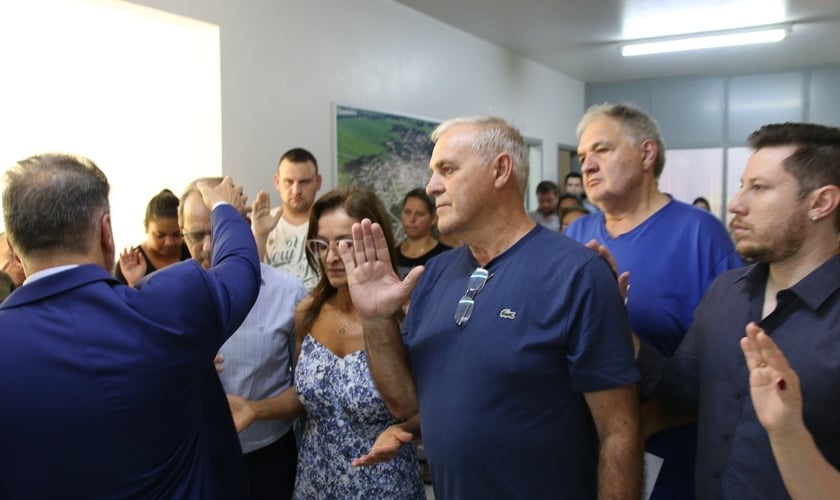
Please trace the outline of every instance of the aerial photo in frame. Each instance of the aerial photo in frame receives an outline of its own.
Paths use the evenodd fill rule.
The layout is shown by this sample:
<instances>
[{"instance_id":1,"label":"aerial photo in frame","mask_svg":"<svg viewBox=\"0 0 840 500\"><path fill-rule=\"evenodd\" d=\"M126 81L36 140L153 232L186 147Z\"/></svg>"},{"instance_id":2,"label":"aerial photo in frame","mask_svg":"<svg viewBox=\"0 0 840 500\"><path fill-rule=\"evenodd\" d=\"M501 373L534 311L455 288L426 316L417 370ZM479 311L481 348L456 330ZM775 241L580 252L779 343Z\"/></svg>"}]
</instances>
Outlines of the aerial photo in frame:
<instances>
[{"instance_id":1,"label":"aerial photo in frame","mask_svg":"<svg viewBox=\"0 0 840 500\"><path fill-rule=\"evenodd\" d=\"M398 239L403 235L399 217L403 196L412 189L425 186L430 176L429 163L433 147L429 135L439 122L368 110L336 105L337 162L337 185L363 185L373 190L380 198L392 217L392 223Z\"/></svg>"}]
</instances>

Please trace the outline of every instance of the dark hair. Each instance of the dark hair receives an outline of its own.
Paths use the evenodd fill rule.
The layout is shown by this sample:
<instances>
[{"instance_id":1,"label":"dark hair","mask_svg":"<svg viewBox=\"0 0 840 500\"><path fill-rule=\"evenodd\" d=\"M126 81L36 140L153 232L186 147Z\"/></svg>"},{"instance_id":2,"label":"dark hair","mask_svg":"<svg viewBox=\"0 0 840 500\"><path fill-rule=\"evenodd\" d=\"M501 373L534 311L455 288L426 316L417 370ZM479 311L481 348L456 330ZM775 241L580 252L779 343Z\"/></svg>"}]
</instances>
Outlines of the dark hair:
<instances>
[{"instance_id":1,"label":"dark hair","mask_svg":"<svg viewBox=\"0 0 840 500\"><path fill-rule=\"evenodd\" d=\"M374 193L365 187L357 186L346 186L331 190L320 197L313 205L310 211L307 239L317 238L319 220L325 214L342 208L349 216L360 221L365 218L381 225L388 247L392 265L395 272L397 262L394 239L389 216L381 201ZM337 289L330 284L320 258L307 251L306 255L309 266L319 272L319 280L310 294L312 300L308 310L304 312L301 328L296 330L304 332L308 331L326 301L337 293Z\"/></svg>"},{"instance_id":2,"label":"dark hair","mask_svg":"<svg viewBox=\"0 0 840 500\"><path fill-rule=\"evenodd\" d=\"M294 163L302 163L311 162L315 167L315 173L318 174L318 164L316 159L312 153L303 148L297 147L298 148L293 148L287 151L283 154L278 162L278 167L285 160Z\"/></svg>"},{"instance_id":3,"label":"dark hair","mask_svg":"<svg viewBox=\"0 0 840 500\"><path fill-rule=\"evenodd\" d=\"M408 199L413 198L418 199L425 203L430 214L434 216L436 211L435 206L435 199L426 193L425 189L421 188L417 188L410 191L404 196L401 207L404 208L406 203Z\"/></svg>"},{"instance_id":4,"label":"dark hair","mask_svg":"<svg viewBox=\"0 0 840 500\"><path fill-rule=\"evenodd\" d=\"M659 178L664 168L666 151L660 130L655 120L642 110L633 104L626 102L620 102L616 104L606 103L589 107L582 118L577 127L577 136L581 136L585 128L594 120L602 116L606 116L619 122L623 131L633 140L635 146L639 146L646 140L653 140L657 146L657 152L653 164L655 178Z\"/></svg>"},{"instance_id":5,"label":"dark hair","mask_svg":"<svg viewBox=\"0 0 840 500\"><path fill-rule=\"evenodd\" d=\"M692 203L692 205L696 205L699 201L699 203L704 203L707 208L711 209L711 205L708 200L704 197L700 196L700 197L695 198Z\"/></svg>"},{"instance_id":6,"label":"dark hair","mask_svg":"<svg viewBox=\"0 0 840 500\"><path fill-rule=\"evenodd\" d=\"M2 198L6 230L19 255L39 257L62 253L89 253L100 227L101 218L109 211L108 197L110 186L104 173L89 159L69 154L50 153L30 157L15 164L5 174L5 186Z\"/></svg>"},{"instance_id":7,"label":"dark hair","mask_svg":"<svg viewBox=\"0 0 840 500\"><path fill-rule=\"evenodd\" d=\"M15 288L14 281L10 275L0 270L0 303L2 303L5 299Z\"/></svg>"},{"instance_id":8,"label":"dark hair","mask_svg":"<svg viewBox=\"0 0 840 500\"><path fill-rule=\"evenodd\" d=\"M587 215L591 213L589 210L581 206L575 206L571 207L565 207L559 210L559 221L562 227L562 220L567 214L572 213L580 213L584 215Z\"/></svg>"},{"instance_id":9,"label":"dark hair","mask_svg":"<svg viewBox=\"0 0 840 500\"><path fill-rule=\"evenodd\" d=\"M584 208L581 198L577 195L570 193L565 193L558 198L558 210L561 209L562 202L567 199L574 199L578 207Z\"/></svg>"},{"instance_id":10,"label":"dark hair","mask_svg":"<svg viewBox=\"0 0 840 500\"><path fill-rule=\"evenodd\" d=\"M554 194L559 194L559 189L556 183L552 181L548 180L543 180L537 184L536 189L536 193L541 194L553 193Z\"/></svg>"},{"instance_id":11,"label":"dark hair","mask_svg":"<svg viewBox=\"0 0 840 500\"><path fill-rule=\"evenodd\" d=\"M812 191L826 185L840 186L840 128L807 123L787 123L764 125L748 137L748 145L756 150L767 147L782 146L796 146L795 151L782 162L783 168L796 179L800 187L799 196L803 197ZM840 210L835 210L835 227L840 231Z\"/></svg>"},{"instance_id":12,"label":"dark hair","mask_svg":"<svg viewBox=\"0 0 840 500\"><path fill-rule=\"evenodd\" d=\"M144 226L147 230L149 222L159 218L169 218L178 219L178 215L179 199L170 189L164 189L152 198L147 205L144 220Z\"/></svg>"},{"instance_id":13,"label":"dark hair","mask_svg":"<svg viewBox=\"0 0 840 500\"><path fill-rule=\"evenodd\" d=\"M582 174L578 172L569 172L564 178L564 186L570 178L577 178L582 180Z\"/></svg>"}]
</instances>

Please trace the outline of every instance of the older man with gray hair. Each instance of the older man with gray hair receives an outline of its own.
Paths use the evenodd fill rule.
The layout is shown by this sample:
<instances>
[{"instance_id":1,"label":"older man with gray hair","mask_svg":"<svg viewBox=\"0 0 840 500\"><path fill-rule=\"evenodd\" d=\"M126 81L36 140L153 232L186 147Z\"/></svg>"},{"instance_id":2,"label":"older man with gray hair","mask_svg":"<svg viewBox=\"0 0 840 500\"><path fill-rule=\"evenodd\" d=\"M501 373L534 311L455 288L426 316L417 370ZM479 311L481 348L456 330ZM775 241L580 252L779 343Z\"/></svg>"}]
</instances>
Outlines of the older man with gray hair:
<instances>
[{"instance_id":1,"label":"older man with gray hair","mask_svg":"<svg viewBox=\"0 0 840 500\"><path fill-rule=\"evenodd\" d=\"M709 212L699 210L660 191L657 181L665 166L665 146L659 128L654 119L640 109L628 103L594 105L586 111L578 126L579 142L578 150L585 188L589 199L597 203L603 211L576 219L563 233L582 243L594 242L612 252L619 273L629 273L630 287L627 292L626 303L631 326L639 338L667 357L672 356L692 322L694 311L710 284L721 273L742 265L724 225ZM669 425L683 424L678 427L658 433L653 419L642 419L647 452L665 460L653 486L652 499L690 498L693 494L694 455L697 438L696 425L675 418ZM643 416L649 415L648 406L643 404Z\"/></svg>"},{"instance_id":2,"label":"older man with gray hair","mask_svg":"<svg viewBox=\"0 0 840 500\"><path fill-rule=\"evenodd\" d=\"M465 245L431 259L424 268L414 268L402 283L391 270L381 228L367 220L353 226L353 246L341 249L354 303L363 317L367 350L374 379L395 416L410 417L419 411L424 446L430 462L436 498L639 498L641 487L641 452L635 366L626 315L612 273L604 260L578 243L532 222L522 205L528 177L527 147L519 131L498 117L448 119L433 132L434 147L427 192L436 198L440 230L464 241ZM386 458L406 435L397 433L360 460L361 465ZM411 305L401 331L391 316L411 294Z\"/></svg>"}]
</instances>

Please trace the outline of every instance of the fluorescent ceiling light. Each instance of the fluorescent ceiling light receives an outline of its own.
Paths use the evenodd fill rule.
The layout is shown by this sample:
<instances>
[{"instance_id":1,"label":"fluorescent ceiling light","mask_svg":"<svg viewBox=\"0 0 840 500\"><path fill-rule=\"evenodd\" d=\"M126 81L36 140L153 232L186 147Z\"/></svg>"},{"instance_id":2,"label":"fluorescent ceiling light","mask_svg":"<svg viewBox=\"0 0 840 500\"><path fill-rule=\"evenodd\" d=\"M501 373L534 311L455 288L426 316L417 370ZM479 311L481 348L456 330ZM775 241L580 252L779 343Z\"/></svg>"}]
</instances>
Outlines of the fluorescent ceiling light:
<instances>
[{"instance_id":1,"label":"fluorescent ceiling light","mask_svg":"<svg viewBox=\"0 0 840 500\"><path fill-rule=\"evenodd\" d=\"M661 53L743 45L775 42L783 40L790 31L790 27L775 27L752 31L726 32L715 34L708 33L676 38L672 37L664 39L646 41L628 44L621 46L621 53L624 57Z\"/></svg>"}]
</instances>

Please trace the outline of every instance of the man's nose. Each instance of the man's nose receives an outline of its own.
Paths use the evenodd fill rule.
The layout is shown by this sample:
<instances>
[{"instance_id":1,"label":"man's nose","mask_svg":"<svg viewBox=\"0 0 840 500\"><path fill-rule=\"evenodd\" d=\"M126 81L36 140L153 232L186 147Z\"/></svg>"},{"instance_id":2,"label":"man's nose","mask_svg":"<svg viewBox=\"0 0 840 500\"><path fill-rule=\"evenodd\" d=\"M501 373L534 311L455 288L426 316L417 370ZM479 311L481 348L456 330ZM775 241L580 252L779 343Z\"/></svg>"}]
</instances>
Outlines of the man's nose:
<instances>
[{"instance_id":1,"label":"man's nose","mask_svg":"<svg viewBox=\"0 0 840 500\"><path fill-rule=\"evenodd\" d=\"M595 160L591 156L587 156L581 163L581 172L584 173L591 172L597 169L597 164ZM577 185L575 188L577 189Z\"/></svg>"},{"instance_id":2,"label":"man's nose","mask_svg":"<svg viewBox=\"0 0 840 500\"><path fill-rule=\"evenodd\" d=\"M727 209L729 213L736 214L743 212L743 204L741 194L743 190L739 189L727 204Z\"/></svg>"},{"instance_id":3,"label":"man's nose","mask_svg":"<svg viewBox=\"0 0 840 500\"><path fill-rule=\"evenodd\" d=\"M440 181L439 174L433 173L428 182L426 186L426 193L431 196L436 196L443 192L442 184Z\"/></svg>"}]
</instances>

